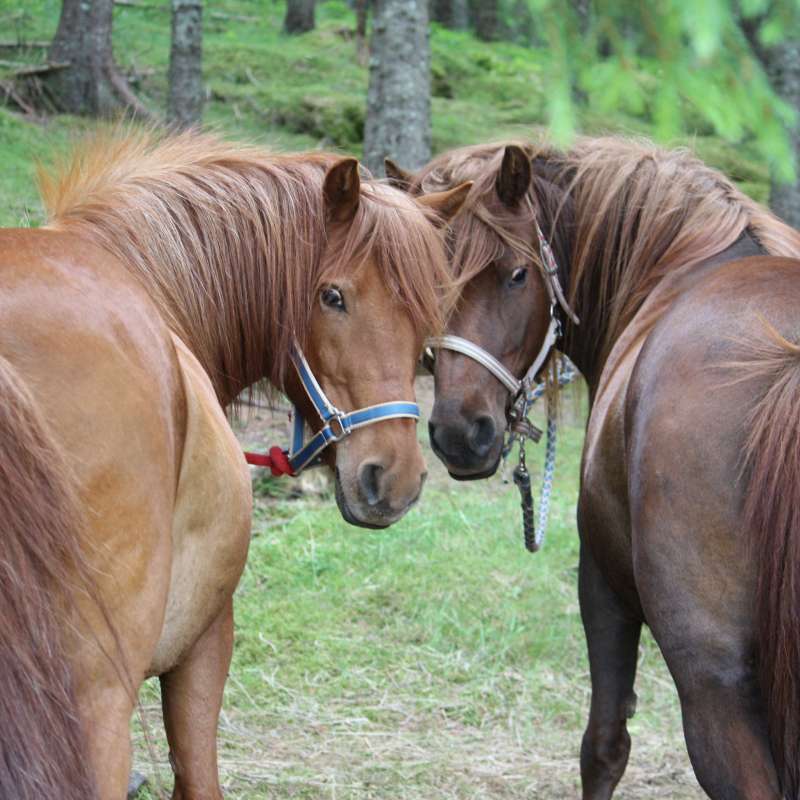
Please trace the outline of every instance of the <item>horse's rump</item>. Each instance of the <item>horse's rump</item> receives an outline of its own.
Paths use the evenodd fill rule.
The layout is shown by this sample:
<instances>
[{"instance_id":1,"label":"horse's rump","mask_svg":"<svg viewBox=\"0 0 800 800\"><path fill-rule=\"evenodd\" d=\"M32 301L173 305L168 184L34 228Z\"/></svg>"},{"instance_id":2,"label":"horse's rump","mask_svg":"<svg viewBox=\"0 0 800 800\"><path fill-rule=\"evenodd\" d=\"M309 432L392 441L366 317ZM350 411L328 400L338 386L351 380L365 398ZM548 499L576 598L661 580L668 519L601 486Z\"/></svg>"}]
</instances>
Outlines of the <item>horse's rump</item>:
<instances>
[{"instance_id":1,"label":"horse's rump","mask_svg":"<svg viewBox=\"0 0 800 800\"><path fill-rule=\"evenodd\" d=\"M726 498L725 540L741 536L741 549L730 550L718 539L718 563L704 561L704 576L713 585L713 568L719 567L728 579L753 581L746 598L752 627L738 631L754 647L757 676L769 728L769 743L784 796L795 799L800 791L800 342L796 315L800 304L800 260L761 255L721 265L700 288L677 300L683 314L665 316L663 323L672 328L674 338L661 336L660 346L677 359L675 341L687 341L695 359L695 369L704 375L702 384L682 373L676 390L686 401L684 409L703 429L694 432L713 456L695 476L696 490L686 490L695 500L703 490ZM663 370L663 359L656 359L649 372ZM728 591L725 603L733 615L732 594ZM685 471L698 468L694 462L684 461ZM702 315L703 306L714 310L708 318ZM701 507L714 508L710 496ZM675 383L675 371L663 379ZM705 531L711 536L715 526L707 524ZM743 563L729 563L732 557Z\"/></svg>"}]
</instances>

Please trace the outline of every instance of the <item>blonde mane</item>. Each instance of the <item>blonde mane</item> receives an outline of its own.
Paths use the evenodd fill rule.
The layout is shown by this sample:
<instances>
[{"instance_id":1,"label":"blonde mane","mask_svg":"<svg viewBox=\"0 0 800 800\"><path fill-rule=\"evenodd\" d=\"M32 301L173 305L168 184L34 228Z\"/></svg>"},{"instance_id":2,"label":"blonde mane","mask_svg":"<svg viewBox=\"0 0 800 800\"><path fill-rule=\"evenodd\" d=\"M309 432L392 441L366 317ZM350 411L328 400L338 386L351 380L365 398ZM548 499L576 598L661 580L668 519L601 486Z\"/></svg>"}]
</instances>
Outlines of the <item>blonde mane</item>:
<instances>
[{"instance_id":1,"label":"blonde mane","mask_svg":"<svg viewBox=\"0 0 800 800\"><path fill-rule=\"evenodd\" d=\"M436 330L442 326L445 310L441 299L451 280L438 233L430 223L429 213L404 193L373 181L362 181L361 203L335 258L322 263L327 241L322 188L326 170L340 157L323 153L278 155L197 133L166 135L144 130L114 129L93 134L51 171L40 170L40 189L51 227L74 232L108 250L143 283L169 327L188 344L210 376L220 398L230 398L236 390L266 376L274 386L281 387L289 365L292 341L307 342L312 307L321 283L372 258L390 289L405 307L418 330Z\"/></svg>"},{"instance_id":2,"label":"blonde mane","mask_svg":"<svg viewBox=\"0 0 800 800\"><path fill-rule=\"evenodd\" d=\"M521 211L556 223L569 215L572 243L569 271L569 300L582 318L581 339L595 344L598 363L604 362L613 344L661 279L678 269L685 270L727 249L747 230L769 254L800 258L800 234L741 192L724 175L704 164L686 149L664 149L646 141L612 136L582 138L569 150L518 142L532 157L534 181ZM438 157L416 177L415 188L434 192L470 179L475 182L466 205L468 212L456 220L454 269L464 282L490 264L505 244L538 259L524 243L511 241L503 228L503 211L486 206L494 192L494 184L506 143L463 148Z\"/></svg>"}]
</instances>

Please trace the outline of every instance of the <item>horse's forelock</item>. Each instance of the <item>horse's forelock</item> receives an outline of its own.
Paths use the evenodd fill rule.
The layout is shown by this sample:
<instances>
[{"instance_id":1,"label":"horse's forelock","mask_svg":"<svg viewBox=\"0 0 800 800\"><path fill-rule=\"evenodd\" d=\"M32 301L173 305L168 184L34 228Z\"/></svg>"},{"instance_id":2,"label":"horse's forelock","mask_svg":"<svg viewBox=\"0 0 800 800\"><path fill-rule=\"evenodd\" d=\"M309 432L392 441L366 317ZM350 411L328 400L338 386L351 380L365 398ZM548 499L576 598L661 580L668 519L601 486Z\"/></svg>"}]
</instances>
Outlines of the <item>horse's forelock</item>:
<instances>
[{"instance_id":1,"label":"horse's forelock","mask_svg":"<svg viewBox=\"0 0 800 800\"><path fill-rule=\"evenodd\" d=\"M417 329L433 333L441 330L453 298L453 282L441 234L433 212L419 204L407 193L377 181L366 181L362 183L361 203L324 275L319 277L323 281L361 265L369 259L375 263L391 293L404 307Z\"/></svg>"},{"instance_id":2,"label":"horse's forelock","mask_svg":"<svg viewBox=\"0 0 800 800\"><path fill-rule=\"evenodd\" d=\"M508 246L523 259L539 261L538 251L527 242L512 233L511 229L521 221L533 222L537 214L538 203L535 193L531 191L516 210L505 210L499 202L495 188L495 182L506 144L489 144L462 148L444 154L435 159L416 176L411 192L441 192L468 181L473 183L462 212L452 224L450 238L452 267L458 287L462 287L500 257ZM530 145L519 144L525 149L530 150Z\"/></svg>"}]
</instances>

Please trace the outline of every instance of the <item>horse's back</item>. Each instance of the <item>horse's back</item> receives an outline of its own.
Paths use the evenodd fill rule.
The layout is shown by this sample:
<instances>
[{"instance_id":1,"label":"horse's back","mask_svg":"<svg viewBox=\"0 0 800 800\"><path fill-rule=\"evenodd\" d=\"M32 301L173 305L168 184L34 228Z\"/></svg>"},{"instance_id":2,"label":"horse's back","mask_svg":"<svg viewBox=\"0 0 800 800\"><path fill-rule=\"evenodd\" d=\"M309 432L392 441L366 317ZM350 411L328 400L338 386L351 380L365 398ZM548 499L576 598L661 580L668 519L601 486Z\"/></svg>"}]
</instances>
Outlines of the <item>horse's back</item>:
<instances>
[{"instance_id":1,"label":"horse's back","mask_svg":"<svg viewBox=\"0 0 800 800\"><path fill-rule=\"evenodd\" d=\"M690 291L675 300L646 337L631 370L625 393L624 425L630 490L646 475L674 476L696 472L669 490L677 503L679 497L704 492L704 481L730 478L717 492L724 491L724 506L735 514L740 508L742 457L752 421L747 417L774 377L769 370L749 369L761 343L769 341L770 327L796 344L800 338L800 260L762 256L735 261L718 268ZM661 457L675 460L674 465L660 462ZM653 445L659 443L658 453Z\"/></svg>"}]
</instances>

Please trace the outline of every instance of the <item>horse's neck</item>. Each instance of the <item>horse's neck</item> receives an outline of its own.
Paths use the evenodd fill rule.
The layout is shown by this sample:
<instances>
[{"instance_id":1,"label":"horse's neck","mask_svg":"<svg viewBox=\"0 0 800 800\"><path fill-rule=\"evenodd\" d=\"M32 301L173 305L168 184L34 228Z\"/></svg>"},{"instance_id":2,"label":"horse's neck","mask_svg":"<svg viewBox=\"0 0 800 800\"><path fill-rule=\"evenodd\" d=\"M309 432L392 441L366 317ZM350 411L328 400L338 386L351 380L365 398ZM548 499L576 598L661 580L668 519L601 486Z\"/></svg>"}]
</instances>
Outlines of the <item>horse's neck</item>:
<instances>
[{"instance_id":1,"label":"horse's neck","mask_svg":"<svg viewBox=\"0 0 800 800\"><path fill-rule=\"evenodd\" d=\"M198 241L209 242L210 255L200 268L190 262L185 270L170 273L179 285L169 292L168 304L175 324L170 326L183 338L209 375L221 403L228 406L245 389L266 378L277 384L282 380L293 340L292 331L302 330L304 317L297 299L308 294L305 285L314 270L314 261L320 248L308 226L284 222L287 216L284 209L277 204L261 219L245 214L227 214L220 220L203 217L206 228Z\"/></svg>"}]
</instances>

